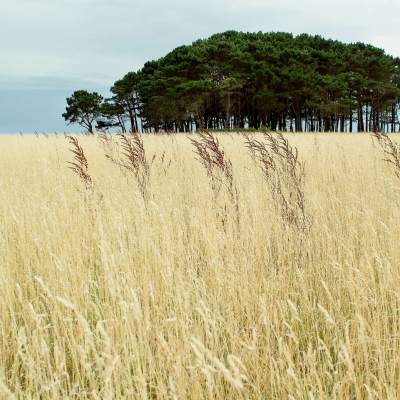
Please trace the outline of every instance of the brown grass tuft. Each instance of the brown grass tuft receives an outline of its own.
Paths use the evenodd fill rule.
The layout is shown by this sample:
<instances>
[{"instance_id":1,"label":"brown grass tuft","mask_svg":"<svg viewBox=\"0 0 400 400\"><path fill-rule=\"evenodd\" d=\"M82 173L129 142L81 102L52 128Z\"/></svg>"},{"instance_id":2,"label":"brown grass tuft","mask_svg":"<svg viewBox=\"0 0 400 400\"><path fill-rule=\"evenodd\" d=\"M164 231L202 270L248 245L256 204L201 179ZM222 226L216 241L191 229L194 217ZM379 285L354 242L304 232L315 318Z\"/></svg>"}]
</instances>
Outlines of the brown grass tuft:
<instances>
[{"instance_id":1,"label":"brown grass tuft","mask_svg":"<svg viewBox=\"0 0 400 400\"><path fill-rule=\"evenodd\" d=\"M189 137L189 139L196 150L194 152L199 156L197 159L205 168L213 190L215 198L217 198L222 186L225 185L229 192L232 198L234 198L235 190L233 169L231 161L226 156L223 150L221 149L217 138L213 137L211 133L207 131L202 131L197 134L200 139L196 139Z\"/></svg>"},{"instance_id":2,"label":"brown grass tuft","mask_svg":"<svg viewBox=\"0 0 400 400\"><path fill-rule=\"evenodd\" d=\"M72 165L68 167L71 169L78 174L78 175L82 180L87 190L93 190L93 182L91 177L88 171L88 163L82 147L79 145L78 141L75 137L71 136L66 136L69 140L69 141L73 146L73 148L69 150L76 156L74 158L75 162L71 162L67 161L68 164Z\"/></svg>"},{"instance_id":3,"label":"brown grass tuft","mask_svg":"<svg viewBox=\"0 0 400 400\"><path fill-rule=\"evenodd\" d=\"M111 136L106 134L100 134L99 137L102 145L106 152L105 157L118 166L133 173L135 177L142 197L145 201L148 200L148 188L151 166L153 163L156 156L155 153L150 161L147 160L142 138L140 136L137 132L131 132L129 135L121 133L117 135L121 141L122 154L115 154L116 145Z\"/></svg>"},{"instance_id":4,"label":"brown grass tuft","mask_svg":"<svg viewBox=\"0 0 400 400\"><path fill-rule=\"evenodd\" d=\"M275 138L271 133L264 133L265 143L251 138L245 133L245 145L248 149L250 155L254 161L259 163L262 171L263 177L270 188L276 211L280 212L282 219L285 224L296 227L303 231L309 231L312 224L312 217L306 212L305 193L305 163L299 161L297 148L292 147L282 133L277 133Z\"/></svg>"},{"instance_id":5,"label":"brown grass tuft","mask_svg":"<svg viewBox=\"0 0 400 400\"><path fill-rule=\"evenodd\" d=\"M195 149L194 151L198 156L197 160L204 166L214 194L214 200L216 200L223 186L227 189L231 202L235 208L238 224L239 222L239 214L238 191L235 183L233 169L231 161L226 157L225 153L220 147L219 141L209 132L204 130L197 133L199 139L188 137ZM223 215L222 222L224 226L226 223L228 210L226 204L222 207L223 211Z\"/></svg>"},{"instance_id":6,"label":"brown grass tuft","mask_svg":"<svg viewBox=\"0 0 400 400\"><path fill-rule=\"evenodd\" d=\"M376 131L371 133L372 138L376 140L380 146L385 155L385 157L383 160L394 165L395 169L394 171L397 177L400 178L400 150L398 144L392 141L389 137L387 133L379 132Z\"/></svg>"}]
</instances>

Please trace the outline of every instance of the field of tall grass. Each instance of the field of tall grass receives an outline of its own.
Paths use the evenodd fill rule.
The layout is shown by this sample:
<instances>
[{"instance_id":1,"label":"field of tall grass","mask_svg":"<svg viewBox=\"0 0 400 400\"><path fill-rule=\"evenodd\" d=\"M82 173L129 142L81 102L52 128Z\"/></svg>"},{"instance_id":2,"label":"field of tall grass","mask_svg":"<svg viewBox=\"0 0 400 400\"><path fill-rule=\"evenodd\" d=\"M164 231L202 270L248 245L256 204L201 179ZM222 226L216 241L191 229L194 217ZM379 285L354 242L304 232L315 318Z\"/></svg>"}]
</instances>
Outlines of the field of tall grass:
<instances>
[{"instance_id":1,"label":"field of tall grass","mask_svg":"<svg viewBox=\"0 0 400 400\"><path fill-rule=\"evenodd\" d=\"M400 392L400 183L394 164L383 161L382 145L367 134L287 134L283 137L234 134L205 135L76 136L70 137L0 137L0 399L21 399L397 399Z\"/></svg>"}]
</instances>

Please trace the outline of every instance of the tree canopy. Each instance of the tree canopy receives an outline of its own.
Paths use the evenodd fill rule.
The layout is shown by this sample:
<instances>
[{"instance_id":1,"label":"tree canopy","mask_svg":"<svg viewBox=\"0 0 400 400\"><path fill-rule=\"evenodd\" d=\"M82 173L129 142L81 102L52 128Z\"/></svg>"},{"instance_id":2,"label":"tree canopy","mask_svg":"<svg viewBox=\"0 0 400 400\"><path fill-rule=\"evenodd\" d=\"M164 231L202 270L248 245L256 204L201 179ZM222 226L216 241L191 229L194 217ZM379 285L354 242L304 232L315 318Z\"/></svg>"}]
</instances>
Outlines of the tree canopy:
<instances>
[{"instance_id":1,"label":"tree canopy","mask_svg":"<svg viewBox=\"0 0 400 400\"><path fill-rule=\"evenodd\" d=\"M101 117L101 105L104 98L96 92L90 93L85 90L79 90L74 92L72 96L67 99L67 103L66 112L62 114L64 118L69 124L73 123L77 123L87 129L88 133L93 133L93 122Z\"/></svg>"},{"instance_id":2,"label":"tree canopy","mask_svg":"<svg viewBox=\"0 0 400 400\"><path fill-rule=\"evenodd\" d=\"M362 43L347 44L318 36L303 34L295 37L288 33L248 33L227 31L176 49L158 60L147 62L139 72L130 72L115 83L111 90L113 96L105 101L98 124L102 128L118 126L125 132L128 121L130 130L137 131L141 129L148 132L167 131L192 131L196 129L213 129L262 128L298 131L352 131L354 126L359 131L379 130L394 131L399 127L398 113L400 98L400 59L388 55L381 49Z\"/></svg>"}]
</instances>

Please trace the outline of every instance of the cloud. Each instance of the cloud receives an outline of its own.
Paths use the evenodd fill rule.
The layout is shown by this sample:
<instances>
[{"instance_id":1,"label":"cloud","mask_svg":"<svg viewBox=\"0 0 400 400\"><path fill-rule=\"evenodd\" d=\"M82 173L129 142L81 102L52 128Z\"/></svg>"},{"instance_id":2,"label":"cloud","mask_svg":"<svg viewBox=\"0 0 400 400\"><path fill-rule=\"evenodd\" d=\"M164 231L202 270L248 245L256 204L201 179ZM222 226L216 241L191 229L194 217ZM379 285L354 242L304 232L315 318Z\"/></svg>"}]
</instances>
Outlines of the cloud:
<instances>
[{"instance_id":1,"label":"cloud","mask_svg":"<svg viewBox=\"0 0 400 400\"><path fill-rule=\"evenodd\" d=\"M305 33L316 34L348 42L363 41L368 42L377 37L391 37L390 51L400 53L394 44L400 45L396 30L399 5L388 0L338 0L334 1L320 0L273 0L249 0L245 2L238 0L151 0L146 1L130 0L2 0L2 11L0 15L0 37L6 38L0 42L0 53L7 62L0 64L0 76L32 76L43 75L91 78L97 76L99 80L120 76L127 71L140 69L145 61L158 58L180 45L230 29L248 31L288 31L296 34Z\"/></svg>"},{"instance_id":2,"label":"cloud","mask_svg":"<svg viewBox=\"0 0 400 400\"><path fill-rule=\"evenodd\" d=\"M100 85L97 80L90 80L61 77L43 76L38 76L34 77L18 77L8 78L0 77L0 90L38 90L42 91L61 90L70 90L74 86L78 88L84 87L88 90L94 90L99 87L103 89L106 87L107 91L112 84Z\"/></svg>"}]
</instances>

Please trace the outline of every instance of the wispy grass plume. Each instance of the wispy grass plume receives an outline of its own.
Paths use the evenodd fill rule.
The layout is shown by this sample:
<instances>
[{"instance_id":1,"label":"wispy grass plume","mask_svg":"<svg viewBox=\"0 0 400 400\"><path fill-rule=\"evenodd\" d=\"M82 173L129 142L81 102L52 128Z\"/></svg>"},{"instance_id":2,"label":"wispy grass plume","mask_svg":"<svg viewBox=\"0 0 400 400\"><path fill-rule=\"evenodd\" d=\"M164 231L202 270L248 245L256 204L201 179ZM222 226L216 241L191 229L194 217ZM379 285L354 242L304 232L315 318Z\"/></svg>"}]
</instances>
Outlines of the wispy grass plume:
<instances>
[{"instance_id":1,"label":"wispy grass plume","mask_svg":"<svg viewBox=\"0 0 400 400\"><path fill-rule=\"evenodd\" d=\"M69 168L73 170L81 179L85 185L87 190L93 190L93 182L91 177L88 171L88 162L84 153L83 148L79 145L78 141L75 137L71 136L66 136L69 140L73 147L70 151L74 154L74 161L72 162L67 161L68 164L70 164Z\"/></svg>"},{"instance_id":2,"label":"wispy grass plume","mask_svg":"<svg viewBox=\"0 0 400 400\"><path fill-rule=\"evenodd\" d=\"M132 132L128 135L123 133L119 133L118 136L120 139L120 144L122 151L120 155L119 152L115 155L116 144L110 135L104 134L99 135L102 146L105 151L106 158L120 167L133 173L137 182L141 195L145 201L148 199L148 188L151 166L156 156L155 153L150 161L146 159L146 154L142 138L140 136L137 132Z\"/></svg>"},{"instance_id":3,"label":"wispy grass plume","mask_svg":"<svg viewBox=\"0 0 400 400\"><path fill-rule=\"evenodd\" d=\"M305 192L305 163L299 161L297 148L292 147L282 133L277 133L275 138L270 132L264 134L265 143L251 138L245 133L245 144L251 157L260 165L263 177L267 183L270 189L276 211L280 213L283 221L288 225L296 227L303 231L308 231L312 224L312 218L308 213L306 209Z\"/></svg>"},{"instance_id":4,"label":"wispy grass plume","mask_svg":"<svg viewBox=\"0 0 400 400\"><path fill-rule=\"evenodd\" d=\"M215 201L217 199L222 187L225 187L229 193L230 199L235 208L237 218L239 218L238 191L235 183L233 169L231 161L228 159L225 153L221 148L218 139L213 136L210 132L205 130L197 133L199 139L188 137L195 149L194 152L198 155L197 160L205 167L207 175L213 191ZM224 209L223 225L225 225L227 214L227 208L225 204Z\"/></svg>"},{"instance_id":5,"label":"wispy grass plume","mask_svg":"<svg viewBox=\"0 0 400 400\"><path fill-rule=\"evenodd\" d=\"M233 198L236 190L234 183L234 175L231 161L226 156L224 152L220 147L218 140L209 131L202 131L197 133L199 139L189 138L192 144L196 148L194 152L198 155L197 159L205 168L213 190L216 199L223 185L226 187L231 197Z\"/></svg>"},{"instance_id":6,"label":"wispy grass plume","mask_svg":"<svg viewBox=\"0 0 400 400\"><path fill-rule=\"evenodd\" d=\"M376 131L371 133L372 138L375 139L380 146L384 153L385 157L383 160L391 164L395 167L394 171L397 177L400 178L400 152L399 145L390 139L387 133L379 132Z\"/></svg>"}]
</instances>

